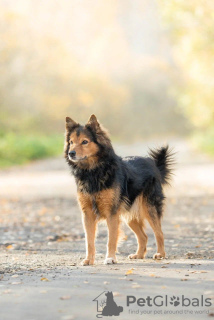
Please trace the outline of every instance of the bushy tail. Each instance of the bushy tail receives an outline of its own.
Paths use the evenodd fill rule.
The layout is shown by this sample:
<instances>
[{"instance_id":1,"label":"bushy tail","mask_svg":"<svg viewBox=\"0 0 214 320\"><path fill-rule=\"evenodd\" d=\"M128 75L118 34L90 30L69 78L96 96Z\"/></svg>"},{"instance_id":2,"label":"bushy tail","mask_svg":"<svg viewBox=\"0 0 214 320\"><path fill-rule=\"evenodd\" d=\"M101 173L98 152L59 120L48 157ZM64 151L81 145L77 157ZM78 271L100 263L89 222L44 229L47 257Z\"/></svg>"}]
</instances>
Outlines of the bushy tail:
<instances>
[{"instance_id":1,"label":"bushy tail","mask_svg":"<svg viewBox=\"0 0 214 320\"><path fill-rule=\"evenodd\" d=\"M173 165L175 164L174 158L174 154L171 149L170 151L168 144L167 146L155 149L155 150L150 149L149 156L154 160L156 165L160 172L162 181L162 184L169 184L173 169Z\"/></svg>"}]
</instances>

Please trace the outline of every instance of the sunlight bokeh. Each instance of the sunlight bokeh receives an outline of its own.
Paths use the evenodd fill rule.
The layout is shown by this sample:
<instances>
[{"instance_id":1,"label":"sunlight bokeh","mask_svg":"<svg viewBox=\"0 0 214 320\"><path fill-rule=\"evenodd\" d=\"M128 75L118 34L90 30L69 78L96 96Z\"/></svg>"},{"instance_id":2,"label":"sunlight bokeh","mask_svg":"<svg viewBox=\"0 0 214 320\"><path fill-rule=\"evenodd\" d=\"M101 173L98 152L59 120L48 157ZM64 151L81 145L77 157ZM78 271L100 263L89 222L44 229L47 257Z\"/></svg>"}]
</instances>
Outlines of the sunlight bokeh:
<instances>
[{"instance_id":1,"label":"sunlight bokeh","mask_svg":"<svg viewBox=\"0 0 214 320\"><path fill-rule=\"evenodd\" d=\"M61 135L64 130L64 118L68 115L81 122L86 122L91 113L95 113L99 119L110 131L114 139L121 141L137 141L158 136L184 136L195 130L205 133L210 137L213 133L214 112L213 103L213 36L213 2L208 0L203 4L199 1L177 1L135 0L72 1L64 0L59 1L21 0L16 2L0 0L0 36L1 40L0 57L0 156L3 157L4 149L2 141L10 134L16 138L20 135L36 137L42 139L44 135Z\"/></svg>"}]
</instances>

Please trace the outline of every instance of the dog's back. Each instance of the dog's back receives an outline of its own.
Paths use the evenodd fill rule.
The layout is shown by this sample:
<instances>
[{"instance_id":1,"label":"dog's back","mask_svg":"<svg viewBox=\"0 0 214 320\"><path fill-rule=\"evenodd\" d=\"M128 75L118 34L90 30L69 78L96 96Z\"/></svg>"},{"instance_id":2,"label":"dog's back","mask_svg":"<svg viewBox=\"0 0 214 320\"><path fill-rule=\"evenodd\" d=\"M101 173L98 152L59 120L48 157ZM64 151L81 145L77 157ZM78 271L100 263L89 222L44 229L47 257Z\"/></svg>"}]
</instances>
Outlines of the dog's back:
<instances>
[{"instance_id":1,"label":"dog's back","mask_svg":"<svg viewBox=\"0 0 214 320\"><path fill-rule=\"evenodd\" d=\"M146 199L150 205L154 205L156 209L159 216L161 217L162 213L163 199L164 201L163 189L162 187L169 182L170 177L172 173L173 155L169 150L168 146L155 150L150 150L150 157L139 157L135 156L131 157L126 157L122 159L123 164L122 165L124 172L124 177L122 189L122 195L126 200L127 198L130 205L132 205L137 196L142 195L144 199Z\"/></svg>"},{"instance_id":2,"label":"dog's back","mask_svg":"<svg viewBox=\"0 0 214 320\"><path fill-rule=\"evenodd\" d=\"M86 125L82 126L71 119L67 117L66 123L65 157L71 169L77 183L78 195L78 199L82 210L84 227L86 232L86 240L87 255L82 265L94 264L95 254L95 239L97 222L102 219L106 219L109 231L108 249L105 263L116 263L116 258L115 254L117 246L121 218L124 217L128 225L136 235L138 242L138 248L136 253L129 256L132 259L140 259L144 258L146 251L147 236L144 231L145 219L147 219L154 231L157 243L157 252L153 258L160 259L165 257L164 242L163 234L161 228L161 220L163 209L164 199L163 186L168 183L172 171L171 166L173 157L169 150L168 146L155 150L150 150L150 156L145 158L141 157L130 157L122 158L116 155L113 148L107 133L99 123L93 114Z\"/></svg>"}]
</instances>

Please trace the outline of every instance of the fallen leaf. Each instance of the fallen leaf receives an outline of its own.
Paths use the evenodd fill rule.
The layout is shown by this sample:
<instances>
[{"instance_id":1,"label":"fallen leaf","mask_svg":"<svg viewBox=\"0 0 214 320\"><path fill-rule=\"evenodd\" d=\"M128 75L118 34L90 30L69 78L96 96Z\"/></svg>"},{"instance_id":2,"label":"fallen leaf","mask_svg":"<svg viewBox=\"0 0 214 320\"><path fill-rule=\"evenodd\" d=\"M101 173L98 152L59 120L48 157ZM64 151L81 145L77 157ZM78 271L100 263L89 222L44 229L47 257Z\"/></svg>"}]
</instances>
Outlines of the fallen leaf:
<instances>
[{"instance_id":1,"label":"fallen leaf","mask_svg":"<svg viewBox=\"0 0 214 320\"><path fill-rule=\"evenodd\" d=\"M9 245L8 246L7 244L6 249L10 250L13 249L13 245L11 244Z\"/></svg>"},{"instance_id":2,"label":"fallen leaf","mask_svg":"<svg viewBox=\"0 0 214 320\"><path fill-rule=\"evenodd\" d=\"M50 281L46 278L44 277L39 280L43 281Z\"/></svg>"},{"instance_id":3,"label":"fallen leaf","mask_svg":"<svg viewBox=\"0 0 214 320\"><path fill-rule=\"evenodd\" d=\"M127 275L132 274L133 273L133 269L134 268L130 269L124 274Z\"/></svg>"},{"instance_id":4,"label":"fallen leaf","mask_svg":"<svg viewBox=\"0 0 214 320\"><path fill-rule=\"evenodd\" d=\"M62 300L67 300L71 299L71 296L67 295L68 296L63 296L59 298Z\"/></svg>"}]
</instances>

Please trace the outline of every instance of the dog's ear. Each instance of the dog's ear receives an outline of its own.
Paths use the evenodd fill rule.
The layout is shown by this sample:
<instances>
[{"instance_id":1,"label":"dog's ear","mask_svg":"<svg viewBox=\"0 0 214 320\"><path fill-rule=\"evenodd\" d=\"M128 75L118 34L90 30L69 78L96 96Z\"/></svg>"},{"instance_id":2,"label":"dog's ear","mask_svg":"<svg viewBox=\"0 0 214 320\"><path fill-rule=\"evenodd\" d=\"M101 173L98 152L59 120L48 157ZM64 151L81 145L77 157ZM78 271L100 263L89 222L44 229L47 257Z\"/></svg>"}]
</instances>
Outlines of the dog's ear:
<instances>
[{"instance_id":1,"label":"dog's ear","mask_svg":"<svg viewBox=\"0 0 214 320\"><path fill-rule=\"evenodd\" d=\"M87 123L87 125L89 125L94 131L98 131L100 129L100 125L95 115L93 114L92 114L89 119Z\"/></svg>"},{"instance_id":2,"label":"dog's ear","mask_svg":"<svg viewBox=\"0 0 214 320\"><path fill-rule=\"evenodd\" d=\"M77 126L78 124L73 120L69 117L66 117L65 121L66 119L66 129L69 130L73 127Z\"/></svg>"}]
</instances>

